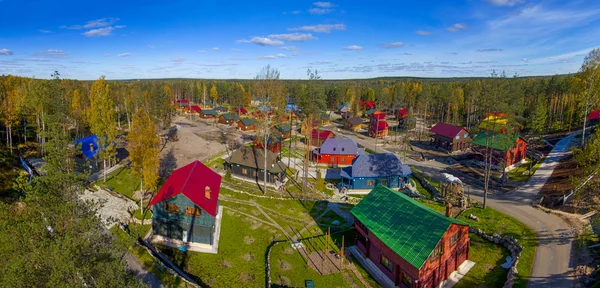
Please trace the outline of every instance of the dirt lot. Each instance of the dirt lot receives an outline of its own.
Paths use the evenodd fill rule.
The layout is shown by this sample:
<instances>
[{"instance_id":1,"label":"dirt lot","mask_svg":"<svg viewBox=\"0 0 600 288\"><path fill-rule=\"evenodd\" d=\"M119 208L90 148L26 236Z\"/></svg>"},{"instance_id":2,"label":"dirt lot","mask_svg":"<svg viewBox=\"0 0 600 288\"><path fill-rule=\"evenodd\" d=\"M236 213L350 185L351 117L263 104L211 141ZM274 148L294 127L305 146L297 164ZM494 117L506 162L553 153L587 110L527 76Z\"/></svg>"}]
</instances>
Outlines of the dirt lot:
<instances>
[{"instance_id":1,"label":"dirt lot","mask_svg":"<svg viewBox=\"0 0 600 288\"><path fill-rule=\"evenodd\" d=\"M174 118L173 124L178 127L177 135L178 141L172 142L168 142L161 152L161 168L168 170L173 170L181 167L195 160L203 161L213 155L226 150L226 144L230 144L232 140L231 136L232 130L231 126L211 123L203 120L190 120L189 117L179 116ZM238 146L244 141L248 142L249 134L243 134L239 131L235 131L235 140ZM163 172L170 174L167 170Z\"/></svg>"}]
</instances>

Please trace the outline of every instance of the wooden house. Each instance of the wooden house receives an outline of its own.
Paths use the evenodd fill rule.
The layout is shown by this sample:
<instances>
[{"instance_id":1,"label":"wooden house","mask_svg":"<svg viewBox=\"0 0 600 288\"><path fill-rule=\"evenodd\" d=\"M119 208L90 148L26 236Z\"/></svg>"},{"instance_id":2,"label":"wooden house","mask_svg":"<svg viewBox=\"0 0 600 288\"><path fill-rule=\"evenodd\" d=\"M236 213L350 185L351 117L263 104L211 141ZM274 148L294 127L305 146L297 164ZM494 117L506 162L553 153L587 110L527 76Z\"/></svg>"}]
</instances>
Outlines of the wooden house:
<instances>
[{"instance_id":1,"label":"wooden house","mask_svg":"<svg viewBox=\"0 0 600 288\"><path fill-rule=\"evenodd\" d=\"M375 105L374 101L370 101L371 100L367 101L361 101L360 100L359 105L363 111L371 110L376 108Z\"/></svg>"},{"instance_id":2,"label":"wooden house","mask_svg":"<svg viewBox=\"0 0 600 288\"><path fill-rule=\"evenodd\" d=\"M220 106L216 107L213 109L219 113L227 113L229 110L229 108L223 106Z\"/></svg>"},{"instance_id":3,"label":"wooden house","mask_svg":"<svg viewBox=\"0 0 600 288\"><path fill-rule=\"evenodd\" d=\"M241 115L239 116L244 115L245 115L249 112L243 107L237 107L233 109L233 112L236 114Z\"/></svg>"},{"instance_id":4,"label":"wooden house","mask_svg":"<svg viewBox=\"0 0 600 288\"><path fill-rule=\"evenodd\" d=\"M287 123L283 123L285 124L279 124L275 126L275 128L279 133L282 139L287 139L291 137L292 127L292 126Z\"/></svg>"},{"instance_id":5,"label":"wooden house","mask_svg":"<svg viewBox=\"0 0 600 288\"><path fill-rule=\"evenodd\" d=\"M312 139L311 141L311 145L316 147L320 147L326 139L335 137L335 134L330 130L323 130L313 129L311 133Z\"/></svg>"},{"instance_id":6,"label":"wooden house","mask_svg":"<svg viewBox=\"0 0 600 288\"><path fill-rule=\"evenodd\" d=\"M175 107L178 110L183 111L190 106L190 104L189 100L185 99L179 99L174 101Z\"/></svg>"},{"instance_id":7,"label":"wooden house","mask_svg":"<svg viewBox=\"0 0 600 288\"><path fill-rule=\"evenodd\" d=\"M451 217L451 206L447 208L446 216L398 191L379 185L366 196L350 211L355 220L354 225L358 233L355 240L357 252L355 256L370 260L383 275L387 278L387 282L396 287L417 288L441 287L453 272L463 267L472 267L473 262L468 261L470 244L469 235L469 228L467 223Z\"/></svg>"},{"instance_id":8,"label":"wooden house","mask_svg":"<svg viewBox=\"0 0 600 288\"><path fill-rule=\"evenodd\" d=\"M370 109L364 112L363 116L366 117L371 118L371 116L378 112L375 108L371 108L373 109Z\"/></svg>"},{"instance_id":9,"label":"wooden house","mask_svg":"<svg viewBox=\"0 0 600 288\"><path fill-rule=\"evenodd\" d=\"M406 108L401 108L397 110L396 110L394 114L396 120L401 121L409 116L408 109Z\"/></svg>"},{"instance_id":10,"label":"wooden house","mask_svg":"<svg viewBox=\"0 0 600 288\"><path fill-rule=\"evenodd\" d=\"M258 149L254 147L243 146L237 150L228 158L224 162L224 168L236 176L251 179L260 182L264 180L265 162L264 149ZM267 162L267 182L274 183L277 181L282 182L285 178L285 171L287 166L277 159L276 155L268 149L266 158Z\"/></svg>"},{"instance_id":11,"label":"wooden house","mask_svg":"<svg viewBox=\"0 0 600 288\"><path fill-rule=\"evenodd\" d=\"M487 146L491 151L493 165L503 166L505 170L512 169L513 165L524 161L526 157L526 149L527 143L525 139L516 134L514 135L509 135L501 133L488 131L477 134L472 141L473 150L476 152L476 158L483 160Z\"/></svg>"},{"instance_id":12,"label":"wooden house","mask_svg":"<svg viewBox=\"0 0 600 288\"><path fill-rule=\"evenodd\" d=\"M218 119L218 123L230 125L238 121L239 119L240 118L236 115L231 113L227 113L219 115Z\"/></svg>"},{"instance_id":13,"label":"wooden house","mask_svg":"<svg viewBox=\"0 0 600 288\"><path fill-rule=\"evenodd\" d=\"M220 222L219 207L219 194L221 182L221 176L197 160L176 170L172 173L158 192L149 203L153 210L152 223L153 242L158 242L169 246L180 247L192 243L199 244L203 247L211 248L216 252Z\"/></svg>"},{"instance_id":14,"label":"wooden house","mask_svg":"<svg viewBox=\"0 0 600 288\"><path fill-rule=\"evenodd\" d=\"M344 103L338 107L337 111L340 115L344 115L350 112L351 112L350 105Z\"/></svg>"},{"instance_id":15,"label":"wooden house","mask_svg":"<svg viewBox=\"0 0 600 288\"><path fill-rule=\"evenodd\" d=\"M218 113L215 110L211 109L201 109L200 113L200 117L206 119L210 118L214 118L218 117Z\"/></svg>"},{"instance_id":16,"label":"wooden house","mask_svg":"<svg viewBox=\"0 0 600 288\"><path fill-rule=\"evenodd\" d=\"M465 128L441 122L440 121L429 130L434 134L431 137L431 145L437 148L441 148L451 152L462 150L470 147L470 143L469 132Z\"/></svg>"},{"instance_id":17,"label":"wooden house","mask_svg":"<svg viewBox=\"0 0 600 288\"><path fill-rule=\"evenodd\" d=\"M349 117L344 120L344 127L349 130L356 131L362 129L362 119L358 117Z\"/></svg>"},{"instance_id":18,"label":"wooden house","mask_svg":"<svg viewBox=\"0 0 600 288\"><path fill-rule=\"evenodd\" d=\"M267 139L267 149L272 152L275 153L280 153L281 151L282 143L282 139L277 135L275 135L271 134ZM264 137L258 137L254 140L253 145L258 149L264 149L263 143L264 141Z\"/></svg>"},{"instance_id":19,"label":"wooden house","mask_svg":"<svg viewBox=\"0 0 600 288\"><path fill-rule=\"evenodd\" d=\"M211 108L215 107L215 103L210 99L206 99L203 101L201 101L200 105L202 109L213 109Z\"/></svg>"},{"instance_id":20,"label":"wooden house","mask_svg":"<svg viewBox=\"0 0 600 288\"><path fill-rule=\"evenodd\" d=\"M255 129L255 124L256 120L253 118L240 118L237 122L237 127L242 131L254 131Z\"/></svg>"},{"instance_id":21,"label":"wooden house","mask_svg":"<svg viewBox=\"0 0 600 288\"><path fill-rule=\"evenodd\" d=\"M377 138L388 136L388 134L389 124L385 121L372 121L369 125L368 134L370 137Z\"/></svg>"},{"instance_id":22,"label":"wooden house","mask_svg":"<svg viewBox=\"0 0 600 288\"><path fill-rule=\"evenodd\" d=\"M186 114L199 115L201 110L201 108L197 105L192 105L185 108L185 110Z\"/></svg>"},{"instance_id":23,"label":"wooden house","mask_svg":"<svg viewBox=\"0 0 600 288\"><path fill-rule=\"evenodd\" d=\"M335 167L342 165L351 165L353 160L359 155L359 149L357 144L354 140L346 138L328 138L323 143L320 148L317 148L312 151L312 160L314 163L325 164Z\"/></svg>"},{"instance_id":24,"label":"wooden house","mask_svg":"<svg viewBox=\"0 0 600 288\"><path fill-rule=\"evenodd\" d=\"M319 121L315 120L312 121L312 124L309 125L306 120L302 122L301 127L301 133L304 135L306 135L307 129L311 129L310 132L319 126ZM311 127L308 127L309 126Z\"/></svg>"},{"instance_id":25,"label":"wooden house","mask_svg":"<svg viewBox=\"0 0 600 288\"><path fill-rule=\"evenodd\" d=\"M348 189L371 189L380 184L384 185L391 188L398 188L403 187L409 183L412 172L409 166L402 163L398 156L392 153L382 153L380 154L362 154L358 155L349 167L342 168L340 175L342 180L341 184Z\"/></svg>"},{"instance_id":26,"label":"wooden house","mask_svg":"<svg viewBox=\"0 0 600 288\"><path fill-rule=\"evenodd\" d=\"M587 125L593 126L597 124L600 120L600 110L596 110L591 112L587 119L588 123Z\"/></svg>"}]
</instances>

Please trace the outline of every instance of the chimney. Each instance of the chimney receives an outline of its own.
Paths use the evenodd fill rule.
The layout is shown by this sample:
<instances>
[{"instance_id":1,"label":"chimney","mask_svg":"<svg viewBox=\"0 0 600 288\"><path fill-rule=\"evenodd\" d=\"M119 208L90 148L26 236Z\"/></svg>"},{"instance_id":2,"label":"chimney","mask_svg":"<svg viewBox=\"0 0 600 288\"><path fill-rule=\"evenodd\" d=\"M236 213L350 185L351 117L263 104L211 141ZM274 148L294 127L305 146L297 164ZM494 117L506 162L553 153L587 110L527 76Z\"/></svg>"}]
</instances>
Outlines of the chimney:
<instances>
[{"instance_id":1,"label":"chimney","mask_svg":"<svg viewBox=\"0 0 600 288\"><path fill-rule=\"evenodd\" d=\"M448 217L452 217L452 204L450 203L449 202L446 206L446 211L445 215Z\"/></svg>"}]
</instances>

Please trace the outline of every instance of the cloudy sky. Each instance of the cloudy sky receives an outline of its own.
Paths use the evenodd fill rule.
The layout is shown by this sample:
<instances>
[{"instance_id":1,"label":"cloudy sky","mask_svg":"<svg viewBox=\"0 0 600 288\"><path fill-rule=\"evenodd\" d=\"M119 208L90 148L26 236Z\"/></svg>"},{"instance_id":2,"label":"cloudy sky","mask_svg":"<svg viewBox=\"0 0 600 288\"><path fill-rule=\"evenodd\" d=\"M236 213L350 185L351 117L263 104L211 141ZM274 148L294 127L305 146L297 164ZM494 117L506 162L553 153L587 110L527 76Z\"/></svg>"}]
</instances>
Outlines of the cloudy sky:
<instances>
[{"instance_id":1,"label":"cloudy sky","mask_svg":"<svg viewBox=\"0 0 600 288\"><path fill-rule=\"evenodd\" d=\"M301 1L223 1L172 0L121 1L0 0L0 73L47 78L57 69L64 78L95 79L103 75L110 79L166 78L175 77L198 78L253 78L263 66L268 65L280 69L282 78L295 79L306 78L307 69L318 70L324 79L363 78L386 76L456 77L469 76L488 76L494 69L512 75L551 75L577 72L586 53L600 45L600 1L457 0L447 1L347 1L325 2Z\"/></svg>"}]
</instances>

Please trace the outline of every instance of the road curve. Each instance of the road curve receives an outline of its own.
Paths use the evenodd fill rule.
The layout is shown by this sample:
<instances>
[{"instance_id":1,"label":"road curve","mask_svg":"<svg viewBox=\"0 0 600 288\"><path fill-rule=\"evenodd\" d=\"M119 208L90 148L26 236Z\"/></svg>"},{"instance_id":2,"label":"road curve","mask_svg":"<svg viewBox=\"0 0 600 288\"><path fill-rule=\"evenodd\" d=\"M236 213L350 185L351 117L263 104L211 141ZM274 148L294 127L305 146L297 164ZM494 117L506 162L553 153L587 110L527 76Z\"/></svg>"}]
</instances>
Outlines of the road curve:
<instances>
[{"instance_id":1,"label":"road curve","mask_svg":"<svg viewBox=\"0 0 600 288\"><path fill-rule=\"evenodd\" d=\"M511 192L503 195L488 195L487 203L491 207L515 218L530 227L536 232L538 239L533 269L527 287L553 287L562 288L574 286L573 272L574 266L571 261L572 233L573 228L556 215L546 213L539 209L532 207L531 203L548 179L559 162L568 152L574 141L575 133L560 140L555 146L544 162L526 184ZM419 162L408 158L403 160L408 164L416 167L434 180L439 181L443 178L441 174L448 165L435 161ZM349 133L340 133L355 140L358 144L373 150L375 148L373 139L366 140ZM478 201L483 201L483 190L476 187L471 187L470 196ZM381 153L386 151L378 146L377 151Z\"/></svg>"}]
</instances>

